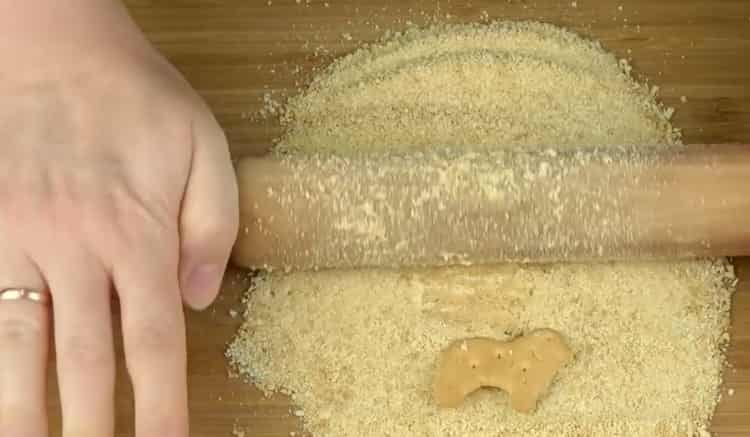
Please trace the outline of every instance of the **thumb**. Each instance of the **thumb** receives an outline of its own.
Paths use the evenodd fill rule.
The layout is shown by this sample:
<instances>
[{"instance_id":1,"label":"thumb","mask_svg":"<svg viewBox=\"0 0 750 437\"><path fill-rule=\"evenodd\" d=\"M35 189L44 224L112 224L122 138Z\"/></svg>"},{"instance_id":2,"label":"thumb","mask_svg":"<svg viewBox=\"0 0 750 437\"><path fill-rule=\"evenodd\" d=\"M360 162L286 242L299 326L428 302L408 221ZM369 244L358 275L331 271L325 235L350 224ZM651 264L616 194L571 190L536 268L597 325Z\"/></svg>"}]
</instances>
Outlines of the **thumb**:
<instances>
[{"instance_id":1,"label":"thumb","mask_svg":"<svg viewBox=\"0 0 750 437\"><path fill-rule=\"evenodd\" d=\"M180 265L180 280L183 299L193 309L204 309L215 299L219 291L231 251L238 233L239 212L237 183L225 135L212 114L207 110L194 120L193 131L193 153L191 167L180 215L180 238L181 242Z\"/></svg>"}]
</instances>

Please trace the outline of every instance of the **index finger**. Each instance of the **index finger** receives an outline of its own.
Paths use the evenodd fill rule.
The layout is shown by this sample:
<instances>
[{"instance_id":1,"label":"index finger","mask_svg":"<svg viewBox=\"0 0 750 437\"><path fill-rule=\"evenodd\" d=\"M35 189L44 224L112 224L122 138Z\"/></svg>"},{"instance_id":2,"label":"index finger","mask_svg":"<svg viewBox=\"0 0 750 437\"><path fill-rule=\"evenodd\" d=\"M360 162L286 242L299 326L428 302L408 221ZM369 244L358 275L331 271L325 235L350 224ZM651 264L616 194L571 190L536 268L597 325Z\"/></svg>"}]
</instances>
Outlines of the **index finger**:
<instances>
[{"instance_id":1,"label":"index finger","mask_svg":"<svg viewBox=\"0 0 750 437\"><path fill-rule=\"evenodd\" d=\"M127 366L133 385L135 401L136 437L188 436L188 411L185 324L178 279L177 250L155 250L144 245L128 252L128 259L123 259L115 272L114 280L120 298L123 339Z\"/></svg>"}]
</instances>

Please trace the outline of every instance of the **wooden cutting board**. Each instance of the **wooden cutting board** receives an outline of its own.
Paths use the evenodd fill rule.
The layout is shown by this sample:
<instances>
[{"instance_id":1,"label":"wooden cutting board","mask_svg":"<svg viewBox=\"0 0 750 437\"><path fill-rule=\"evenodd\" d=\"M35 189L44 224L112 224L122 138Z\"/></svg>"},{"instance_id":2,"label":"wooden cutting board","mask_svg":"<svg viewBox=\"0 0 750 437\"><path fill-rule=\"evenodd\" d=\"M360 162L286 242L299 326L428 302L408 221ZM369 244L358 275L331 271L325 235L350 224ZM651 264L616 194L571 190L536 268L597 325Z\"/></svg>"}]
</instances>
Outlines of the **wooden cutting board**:
<instances>
[{"instance_id":1,"label":"wooden cutting board","mask_svg":"<svg viewBox=\"0 0 750 437\"><path fill-rule=\"evenodd\" d=\"M420 24L434 15L453 22L476 21L482 18L533 19L562 25L599 40L619 57L630 58L638 75L659 86L665 104L676 107L675 125L683 128L686 142L750 142L750 3L744 0L562 0L455 0L451 1L361 0L127 0L132 13L152 41L169 57L208 101L229 135L234 156L263 153L280 130L274 121L253 121L249 116L261 108L264 93L293 93L295 82L304 83L315 66L326 65L332 57L352 51L356 46L379 37L386 29L402 29L409 21ZM301 424L289 414L290 406L284 397L265 399L249 385L228 377L223 352L242 320L229 314L231 309L241 310L240 297L248 284L247 273L234 270L227 275L224 292L214 306L205 312L188 314L192 432L193 436L231 436L234 425L244 428L251 437L288 437L293 430L299 434ZM736 261L741 280L734 299L732 337L724 394L732 387L734 396L725 395L714 419L713 430L718 437L750 436L750 259ZM117 402L118 436L133 436L132 395L120 358ZM59 429L59 404L51 396L53 428Z\"/></svg>"}]
</instances>

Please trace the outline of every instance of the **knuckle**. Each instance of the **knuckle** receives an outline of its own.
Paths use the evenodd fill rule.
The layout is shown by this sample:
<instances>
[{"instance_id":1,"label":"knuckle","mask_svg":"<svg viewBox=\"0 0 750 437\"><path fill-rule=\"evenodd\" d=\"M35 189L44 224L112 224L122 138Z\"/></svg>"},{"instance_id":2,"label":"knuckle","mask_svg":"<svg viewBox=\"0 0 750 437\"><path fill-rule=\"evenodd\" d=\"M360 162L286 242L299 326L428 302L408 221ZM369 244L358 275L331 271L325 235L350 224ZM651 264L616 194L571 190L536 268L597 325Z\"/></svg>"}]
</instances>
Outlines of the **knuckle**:
<instances>
[{"instance_id":1,"label":"knuckle","mask_svg":"<svg viewBox=\"0 0 750 437\"><path fill-rule=\"evenodd\" d=\"M184 353L186 347L183 333L184 329L179 323L169 323L166 319L148 323L144 323L139 326L135 327L129 335L130 339L130 346L127 354L133 359L140 361L144 360L149 361L161 357Z\"/></svg>"},{"instance_id":2,"label":"knuckle","mask_svg":"<svg viewBox=\"0 0 750 437\"><path fill-rule=\"evenodd\" d=\"M66 214L71 218L78 218L83 221L81 224L84 230L91 232L95 235L100 235L106 232L107 228L110 228L117 218L117 214L113 205L109 204L105 201L91 202L88 204L82 203L78 214Z\"/></svg>"},{"instance_id":3,"label":"knuckle","mask_svg":"<svg viewBox=\"0 0 750 437\"><path fill-rule=\"evenodd\" d=\"M34 317L16 315L4 320L0 321L0 343L9 346L19 345L22 347L28 347L28 345L41 340L45 334L43 324L40 320L34 320Z\"/></svg>"},{"instance_id":4,"label":"knuckle","mask_svg":"<svg viewBox=\"0 0 750 437\"><path fill-rule=\"evenodd\" d=\"M92 215L97 222L111 224L115 223L121 225L128 223L132 225L138 225L147 216L144 213L142 204L139 200L137 195L130 189L125 181L119 181L116 183L112 184L103 192L98 194L96 200L92 205Z\"/></svg>"},{"instance_id":5,"label":"knuckle","mask_svg":"<svg viewBox=\"0 0 750 437\"><path fill-rule=\"evenodd\" d=\"M227 242L234 239L237 229L239 225L237 220L232 216L228 217L216 218L207 225L208 235L223 243Z\"/></svg>"},{"instance_id":6,"label":"knuckle","mask_svg":"<svg viewBox=\"0 0 750 437\"><path fill-rule=\"evenodd\" d=\"M7 183L9 176L0 174L0 202L4 207L0 209L0 234L15 234L30 241L43 244L48 237L83 239L94 245L120 251L127 251L147 241L163 241L166 237L177 239L177 222L172 199L162 190L138 185L138 181L133 181L117 163L98 160L72 172L65 169L27 168L21 165L14 173L13 183Z\"/></svg>"},{"instance_id":7,"label":"knuckle","mask_svg":"<svg viewBox=\"0 0 750 437\"><path fill-rule=\"evenodd\" d=\"M86 371L99 370L109 370L113 368L114 364L114 352L103 339L87 335L76 335L61 340L57 350L58 364L64 368L73 367L77 369L85 369Z\"/></svg>"},{"instance_id":8,"label":"knuckle","mask_svg":"<svg viewBox=\"0 0 750 437\"><path fill-rule=\"evenodd\" d=\"M113 193L109 203L111 211L109 223L115 226L119 234L123 236L123 241L127 243L132 244L143 239L163 236L170 227L170 223L166 199L145 199L128 187L123 186Z\"/></svg>"},{"instance_id":9,"label":"knuckle","mask_svg":"<svg viewBox=\"0 0 750 437\"><path fill-rule=\"evenodd\" d=\"M145 241L154 241L164 237L170 226L162 202L145 199L123 181L112 185L104 192L94 194L84 205L84 209L79 208L77 212L73 212L71 218L79 221L81 235L88 235L94 240L113 248L119 248L127 252L140 245Z\"/></svg>"},{"instance_id":10,"label":"knuckle","mask_svg":"<svg viewBox=\"0 0 750 437\"><path fill-rule=\"evenodd\" d=\"M226 215L213 214L209 214L201 218L199 223L194 227L195 236L200 241L213 246L220 246L222 249L227 246L231 246L236 238L239 227L239 218L238 214L231 213Z\"/></svg>"},{"instance_id":11,"label":"knuckle","mask_svg":"<svg viewBox=\"0 0 750 437\"><path fill-rule=\"evenodd\" d=\"M44 430L45 426L41 423L40 418L41 412L37 409L27 405L20 404L17 400L9 399L5 399L0 396L0 436L11 436L18 437L46 435Z\"/></svg>"}]
</instances>

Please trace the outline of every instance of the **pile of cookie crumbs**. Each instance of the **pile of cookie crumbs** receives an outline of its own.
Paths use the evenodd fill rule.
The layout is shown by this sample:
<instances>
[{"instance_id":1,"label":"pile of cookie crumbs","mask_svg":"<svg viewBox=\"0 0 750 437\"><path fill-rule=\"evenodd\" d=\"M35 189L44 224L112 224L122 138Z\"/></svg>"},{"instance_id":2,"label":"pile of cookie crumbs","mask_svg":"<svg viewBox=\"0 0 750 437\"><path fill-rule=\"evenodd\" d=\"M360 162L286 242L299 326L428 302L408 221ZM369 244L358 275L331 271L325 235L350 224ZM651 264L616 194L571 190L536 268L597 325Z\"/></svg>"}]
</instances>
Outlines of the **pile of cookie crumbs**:
<instances>
[{"instance_id":1,"label":"pile of cookie crumbs","mask_svg":"<svg viewBox=\"0 0 750 437\"><path fill-rule=\"evenodd\" d=\"M713 260L537 265L460 266L425 269L378 269L259 274L246 298L245 322L226 353L233 367L267 393L289 392L307 429L316 437L446 436L475 437L491 435L539 437L594 436L708 436L707 427L717 403L726 346L731 295L737 280L727 260ZM282 110L285 132L275 151L286 154L375 154L387 151L420 152L439 144L463 149L557 147L648 144L679 148L680 134L669 122L673 111L656 103L656 90L632 80L629 66L602 49L601 45L549 24L500 22L483 25L444 25L398 33L386 42L366 47L333 63ZM440 410L431 399L431 381L438 351L459 337L486 336L507 340L542 326L564 333L575 354L574 362L561 371L534 415L521 415L510 409L504 392L485 390L474 394L457 410Z\"/></svg>"}]
</instances>

